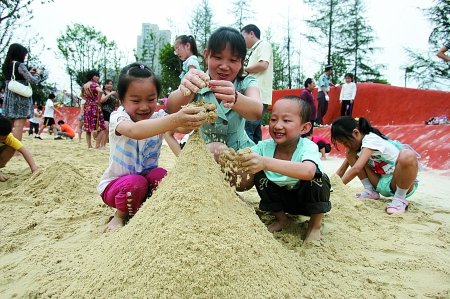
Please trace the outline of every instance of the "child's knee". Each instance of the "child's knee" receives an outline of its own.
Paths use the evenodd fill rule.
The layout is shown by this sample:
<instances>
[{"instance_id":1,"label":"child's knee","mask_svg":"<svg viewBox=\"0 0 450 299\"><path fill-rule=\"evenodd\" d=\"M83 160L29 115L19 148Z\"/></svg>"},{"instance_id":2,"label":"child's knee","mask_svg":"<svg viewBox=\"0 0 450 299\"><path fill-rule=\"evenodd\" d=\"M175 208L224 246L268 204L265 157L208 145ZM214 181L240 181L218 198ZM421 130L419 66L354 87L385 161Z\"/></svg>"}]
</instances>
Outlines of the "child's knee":
<instances>
[{"instance_id":1,"label":"child's knee","mask_svg":"<svg viewBox=\"0 0 450 299\"><path fill-rule=\"evenodd\" d=\"M410 166L415 165L413 166L418 166L418 162L416 154L412 151L408 149L403 149L405 150L400 151L399 155L397 159L397 164L399 165Z\"/></svg>"},{"instance_id":2,"label":"child's knee","mask_svg":"<svg viewBox=\"0 0 450 299\"><path fill-rule=\"evenodd\" d=\"M163 169L165 168L158 167L149 171L146 176L146 179L153 189L157 187L162 179L167 175L167 170Z\"/></svg>"}]
</instances>

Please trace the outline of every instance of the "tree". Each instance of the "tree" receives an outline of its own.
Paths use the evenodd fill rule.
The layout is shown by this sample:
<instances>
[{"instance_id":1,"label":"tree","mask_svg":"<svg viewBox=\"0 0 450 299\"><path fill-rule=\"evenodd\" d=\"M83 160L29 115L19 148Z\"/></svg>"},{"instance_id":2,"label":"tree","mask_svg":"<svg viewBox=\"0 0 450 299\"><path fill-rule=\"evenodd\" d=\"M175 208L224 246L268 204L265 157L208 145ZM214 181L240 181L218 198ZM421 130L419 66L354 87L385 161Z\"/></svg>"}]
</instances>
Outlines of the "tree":
<instances>
[{"instance_id":1,"label":"tree","mask_svg":"<svg viewBox=\"0 0 450 299\"><path fill-rule=\"evenodd\" d=\"M448 38L448 35L450 31L450 2L447 0L435 0L433 6L423 10L425 15L434 27L428 39L429 48L427 52L422 52L407 48L406 52L410 59L410 63L405 68L405 78L407 74L418 82L420 87L425 88L434 88L450 90L449 77L450 79L450 65L435 56L437 51Z\"/></svg>"},{"instance_id":2,"label":"tree","mask_svg":"<svg viewBox=\"0 0 450 299\"><path fill-rule=\"evenodd\" d=\"M381 75L380 70L385 67L379 64L375 65L371 65L371 54L378 49L372 46L375 39L372 27L368 24L363 16L366 10L363 0L354 0L348 2L346 7L344 6L346 18L347 20L345 24L341 24L336 28L339 33L339 42L335 45L336 53L338 54L336 58L343 58L348 70L352 70L355 77L355 82L360 81L372 81L380 79ZM342 77L340 72L335 72L340 75L335 77ZM345 73L346 69L343 70Z\"/></svg>"},{"instance_id":3,"label":"tree","mask_svg":"<svg viewBox=\"0 0 450 299\"><path fill-rule=\"evenodd\" d=\"M162 91L162 95L167 95L172 91L178 88L179 84L180 84L180 80L179 76L181 72L181 66L179 58L174 54L174 48L171 44L166 44L161 50L159 56L159 61L161 65L161 73Z\"/></svg>"},{"instance_id":4,"label":"tree","mask_svg":"<svg viewBox=\"0 0 450 299\"><path fill-rule=\"evenodd\" d=\"M191 23L189 24L189 28L195 37L199 48L199 53L202 53L207 46L208 40L211 34L213 25L212 23L213 13L208 1L209 0L201 0L201 3L197 7L194 12L194 14Z\"/></svg>"},{"instance_id":5,"label":"tree","mask_svg":"<svg viewBox=\"0 0 450 299\"><path fill-rule=\"evenodd\" d=\"M236 29L240 31L246 24L246 22L244 21L251 19L254 14L254 10L252 9L251 8L251 0L234 0L232 3L232 7L229 11L229 13L233 16L235 16L235 21L233 25Z\"/></svg>"},{"instance_id":6,"label":"tree","mask_svg":"<svg viewBox=\"0 0 450 299\"><path fill-rule=\"evenodd\" d=\"M14 31L25 24L33 18L33 12L30 7L34 0L2 0L0 3L0 56L4 56L11 41ZM52 2L54 0L40 0L41 4Z\"/></svg>"},{"instance_id":7,"label":"tree","mask_svg":"<svg viewBox=\"0 0 450 299\"><path fill-rule=\"evenodd\" d=\"M75 24L67 27L66 31L57 38L57 44L60 55L64 58L66 70L70 77L71 87L71 95L73 92L73 88L72 84L73 80L81 87L85 82L85 75L89 69L96 69L105 77L111 74L119 74L121 56L118 51L116 43L107 39L102 33L97 31L92 27L79 24Z\"/></svg>"}]
</instances>

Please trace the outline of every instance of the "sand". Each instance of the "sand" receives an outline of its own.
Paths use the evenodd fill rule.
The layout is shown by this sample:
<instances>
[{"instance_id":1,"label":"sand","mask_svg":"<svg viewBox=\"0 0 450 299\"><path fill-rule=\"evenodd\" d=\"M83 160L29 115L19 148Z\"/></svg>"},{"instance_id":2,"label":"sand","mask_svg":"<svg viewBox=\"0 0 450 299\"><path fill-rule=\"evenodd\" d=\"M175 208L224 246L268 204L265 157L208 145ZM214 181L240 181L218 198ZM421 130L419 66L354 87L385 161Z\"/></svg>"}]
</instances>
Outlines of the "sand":
<instances>
[{"instance_id":1,"label":"sand","mask_svg":"<svg viewBox=\"0 0 450 299\"><path fill-rule=\"evenodd\" d=\"M197 164L188 161L202 151L186 149L178 162L165 145L159 164L169 170L169 175L136 215L124 228L115 233L106 234L102 232L113 210L103 204L95 188L108 162L108 151L88 150L84 142L46 139L41 141L26 136L23 141L31 151L41 169L36 176L31 177L28 166L22 158L16 156L2 171L11 177L6 183L0 183L0 215L2 222L0 229L0 298L58 297L113 298L408 298L450 298L450 211L448 178L435 171L428 170L421 173L421 185L407 213L399 216L389 216L383 212L386 200L359 202L354 199L354 194L360 187L356 181L345 187L333 176L332 210L324 219L321 242L303 245L300 237L305 233L308 217L294 217L288 230L272 235L263 226L273 220L270 216L257 210L258 196L254 189L239 194L242 200L224 183L212 160L203 160ZM342 159L332 157L323 164L331 175ZM188 171L197 166L197 175Z\"/></svg>"}]
</instances>

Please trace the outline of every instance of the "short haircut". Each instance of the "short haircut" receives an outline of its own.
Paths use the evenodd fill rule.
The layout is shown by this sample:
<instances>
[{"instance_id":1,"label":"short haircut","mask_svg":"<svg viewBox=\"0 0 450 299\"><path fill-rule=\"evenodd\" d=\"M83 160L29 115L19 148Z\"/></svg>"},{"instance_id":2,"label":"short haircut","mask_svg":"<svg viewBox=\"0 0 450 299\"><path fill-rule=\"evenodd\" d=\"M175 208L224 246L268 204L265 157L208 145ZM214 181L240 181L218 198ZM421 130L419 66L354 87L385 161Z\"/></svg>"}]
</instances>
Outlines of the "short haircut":
<instances>
[{"instance_id":1,"label":"short haircut","mask_svg":"<svg viewBox=\"0 0 450 299\"><path fill-rule=\"evenodd\" d=\"M304 83L304 87L307 88L309 85L310 84L314 81L313 80L312 78L307 78Z\"/></svg>"},{"instance_id":2,"label":"short haircut","mask_svg":"<svg viewBox=\"0 0 450 299\"><path fill-rule=\"evenodd\" d=\"M254 32L255 36L259 39L260 39L260 30L256 25L252 24L249 24L245 26L241 29L241 32L244 31L247 33Z\"/></svg>"},{"instance_id":3,"label":"short haircut","mask_svg":"<svg viewBox=\"0 0 450 299\"><path fill-rule=\"evenodd\" d=\"M0 136L5 136L9 135L12 131L12 123L10 119L3 116L0 116Z\"/></svg>"},{"instance_id":4,"label":"short haircut","mask_svg":"<svg viewBox=\"0 0 450 299\"><path fill-rule=\"evenodd\" d=\"M57 124L60 125L64 124L65 122L63 120L59 120Z\"/></svg>"},{"instance_id":5,"label":"short haircut","mask_svg":"<svg viewBox=\"0 0 450 299\"><path fill-rule=\"evenodd\" d=\"M54 93L50 93L48 97L50 99L55 99L56 97Z\"/></svg>"},{"instance_id":6,"label":"short haircut","mask_svg":"<svg viewBox=\"0 0 450 299\"><path fill-rule=\"evenodd\" d=\"M286 99L297 103L299 107L300 113L299 115L301 119L301 122L304 123L309 122L311 117L311 104L307 102L299 97L298 96L288 95L289 96L284 96L278 100Z\"/></svg>"}]
</instances>

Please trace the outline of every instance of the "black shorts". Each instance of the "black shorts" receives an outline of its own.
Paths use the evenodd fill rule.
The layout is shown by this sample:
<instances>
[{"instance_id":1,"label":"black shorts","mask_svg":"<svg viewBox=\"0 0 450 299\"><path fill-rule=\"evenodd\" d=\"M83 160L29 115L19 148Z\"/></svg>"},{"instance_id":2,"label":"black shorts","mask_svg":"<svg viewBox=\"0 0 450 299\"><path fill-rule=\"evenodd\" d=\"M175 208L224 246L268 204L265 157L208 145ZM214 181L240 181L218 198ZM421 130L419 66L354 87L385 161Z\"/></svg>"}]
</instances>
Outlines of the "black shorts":
<instances>
[{"instance_id":1,"label":"black shorts","mask_svg":"<svg viewBox=\"0 0 450 299\"><path fill-rule=\"evenodd\" d=\"M50 117L45 117L44 120L43 125L46 126L51 126L55 124L55 122L54 118Z\"/></svg>"},{"instance_id":2,"label":"black shorts","mask_svg":"<svg viewBox=\"0 0 450 299\"><path fill-rule=\"evenodd\" d=\"M325 143L321 141L317 142L317 145L319 149L319 151L323 148L325 148L325 153L329 153L331 150L331 145L327 143Z\"/></svg>"},{"instance_id":3,"label":"black shorts","mask_svg":"<svg viewBox=\"0 0 450 299\"><path fill-rule=\"evenodd\" d=\"M268 180L264 171L255 174L254 180L255 186L261 199L259 206L260 210L272 212L277 212L282 211L294 215L301 215L310 216L313 214L318 214L325 213L331 210L330 193L330 180L326 174L318 172L313 180L309 181L299 181L296 186L291 189L279 186L273 182Z\"/></svg>"},{"instance_id":4,"label":"black shorts","mask_svg":"<svg viewBox=\"0 0 450 299\"><path fill-rule=\"evenodd\" d=\"M103 110L102 111L104 119L104 121L105 121L109 122L110 120L110 118L111 112L110 112Z\"/></svg>"}]
</instances>

